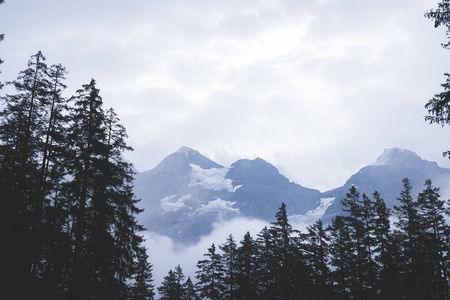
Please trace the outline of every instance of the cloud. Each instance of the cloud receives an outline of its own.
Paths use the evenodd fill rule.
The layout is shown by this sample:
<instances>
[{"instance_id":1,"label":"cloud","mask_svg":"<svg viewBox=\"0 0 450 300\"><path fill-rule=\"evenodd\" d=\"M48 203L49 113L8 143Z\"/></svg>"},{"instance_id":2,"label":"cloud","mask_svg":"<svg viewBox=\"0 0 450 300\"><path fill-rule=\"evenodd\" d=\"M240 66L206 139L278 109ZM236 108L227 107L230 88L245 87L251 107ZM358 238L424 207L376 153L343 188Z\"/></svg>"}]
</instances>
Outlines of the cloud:
<instances>
[{"instance_id":1,"label":"cloud","mask_svg":"<svg viewBox=\"0 0 450 300\"><path fill-rule=\"evenodd\" d=\"M204 259L203 254L207 253L207 249L214 243L217 249L219 245L225 243L227 237L232 234L238 245L248 230L255 240L257 235L265 226L271 226L267 223L259 220L253 220L242 218L237 218L230 221L214 224L214 229L210 235L202 237L198 244L186 246L175 244L170 238L151 232L147 232L143 235L146 240L145 244L148 249L149 260L153 265L153 276L155 280L155 286L158 287L163 279L171 269L180 264L186 277L190 276L195 283L195 273L197 269L196 265L199 260Z\"/></svg>"},{"instance_id":2,"label":"cloud","mask_svg":"<svg viewBox=\"0 0 450 300\"><path fill-rule=\"evenodd\" d=\"M13 80L32 54L42 49L50 64L62 62L69 71L67 95L72 94L92 77L96 79L106 106L114 106L130 136L129 143L136 151L126 155L140 171L151 169L166 156L185 144L227 166L240 158L262 157L277 166L284 175L304 186L325 190L337 187L362 166L372 163L386 148L397 147L408 148L445 166L450 166L440 155L447 144L448 131L427 125L422 118L426 113L423 106L430 97L441 90L439 83L444 80L446 53L439 45L446 38L443 29L434 29L431 22L423 17L424 12L435 5L435 1L408 0L385 2L337 1L333 0L311 1L270 0L262 1L133 1L125 5L118 1L97 1L88 8L81 2L64 3L56 0L44 0L34 3L19 0L6 3L0 9L0 17L6 37L2 44L1 81Z\"/></svg>"}]
</instances>

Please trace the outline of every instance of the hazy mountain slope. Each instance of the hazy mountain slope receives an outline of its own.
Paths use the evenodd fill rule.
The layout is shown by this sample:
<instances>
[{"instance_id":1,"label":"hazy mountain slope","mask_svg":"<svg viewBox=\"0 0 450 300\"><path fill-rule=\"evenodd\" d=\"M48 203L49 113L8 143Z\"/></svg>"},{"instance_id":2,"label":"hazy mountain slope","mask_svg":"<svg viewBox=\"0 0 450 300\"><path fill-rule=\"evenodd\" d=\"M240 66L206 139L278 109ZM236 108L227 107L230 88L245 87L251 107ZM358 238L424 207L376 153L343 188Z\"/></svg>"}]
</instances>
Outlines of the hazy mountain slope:
<instances>
[{"instance_id":1,"label":"hazy mountain slope","mask_svg":"<svg viewBox=\"0 0 450 300\"><path fill-rule=\"evenodd\" d=\"M438 166L436 162L432 162L422 159L415 153L408 150L396 148L386 149L376 162L363 168L357 173L351 176L349 180L342 187L323 193L321 197L334 197L335 201L328 208L322 218L324 222L328 222L337 215L342 213L342 209L340 204L340 200L345 198L347 193L352 185L356 186L361 194L366 193L370 198L375 190L379 192L389 208L392 208L396 202L402 188L402 179L407 176L413 188L412 192L413 197L417 197L418 193L422 191L424 187L425 180L429 178L433 181L434 185L445 187L450 184L450 169L442 168Z\"/></svg>"},{"instance_id":2,"label":"hazy mountain slope","mask_svg":"<svg viewBox=\"0 0 450 300\"><path fill-rule=\"evenodd\" d=\"M226 168L201 155L198 151L183 146L179 151L168 156L154 169L137 175L134 192L141 200L141 205L145 210L140 218L147 229L171 237L177 242L190 243L198 241L201 236L210 233L214 222L218 222L240 216L272 221L275 214L283 201L288 205L290 214L301 214L317 207L320 202L320 194L318 190L308 189L291 182L287 178L280 174L274 166L259 158L252 160L240 160L233 164L230 168Z\"/></svg>"},{"instance_id":3,"label":"hazy mountain slope","mask_svg":"<svg viewBox=\"0 0 450 300\"><path fill-rule=\"evenodd\" d=\"M447 188L450 184L450 169L440 168L436 163L421 159L418 155L411 151L396 148L388 149L372 164L363 168L349 179L343 186L324 193L291 182L279 172L274 166L260 158L253 160L244 159L236 161L228 169L216 163L192 149L185 147L170 155L152 170L137 175L134 189L136 196L142 199L141 205L146 211L140 216L140 220L148 230L173 238L176 242L188 244L197 242L201 236L209 234L213 228L213 224L240 216L268 221L272 221L282 202L286 203L289 215L294 218L291 220L313 221L325 211L322 217L324 222L330 222L333 217L342 213L340 200L345 198L350 186L355 185L361 193L371 196L376 189L385 200L388 207L393 207L402 188L402 179L408 177L413 187L414 198L422 189L426 179L430 178L436 186Z\"/></svg>"}]
</instances>

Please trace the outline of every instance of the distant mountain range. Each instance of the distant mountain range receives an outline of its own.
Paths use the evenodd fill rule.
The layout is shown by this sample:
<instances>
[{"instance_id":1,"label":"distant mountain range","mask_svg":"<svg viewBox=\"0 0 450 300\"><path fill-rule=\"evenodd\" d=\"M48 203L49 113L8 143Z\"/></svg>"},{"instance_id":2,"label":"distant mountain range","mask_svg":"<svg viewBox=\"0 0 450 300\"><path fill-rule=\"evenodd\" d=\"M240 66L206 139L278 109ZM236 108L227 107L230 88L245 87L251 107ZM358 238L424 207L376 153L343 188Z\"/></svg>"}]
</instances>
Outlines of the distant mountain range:
<instances>
[{"instance_id":1,"label":"distant mountain range","mask_svg":"<svg viewBox=\"0 0 450 300\"><path fill-rule=\"evenodd\" d=\"M229 168L220 165L190 148L184 147L167 157L155 168L137 175L134 192L141 200L140 205L146 210L140 215L140 220L148 230L171 237L176 243L189 244L198 242L200 237L211 233L214 223L228 220L240 216L268 221L272 221L282 202L287 205L288 212L292 218L307 215L325 209L322 219L329 223L333 217L341 213L340 200L344 198L350 187L354 184L360 192L371 196L375 190L379 191L389 207L393 206L402 187L401 179L409 177L415 196L421 190L426 179L431 178L435 186L448 186L450 182L450 169L438 167L437 163L424 160L411 151L396 148L385 150L375 163L363 168L351 177L343 186L324 193L314 189L310 189L289 181L272 165L260 158L252 160L243 159L235 162Z\"/></svg>"}]
</instances>

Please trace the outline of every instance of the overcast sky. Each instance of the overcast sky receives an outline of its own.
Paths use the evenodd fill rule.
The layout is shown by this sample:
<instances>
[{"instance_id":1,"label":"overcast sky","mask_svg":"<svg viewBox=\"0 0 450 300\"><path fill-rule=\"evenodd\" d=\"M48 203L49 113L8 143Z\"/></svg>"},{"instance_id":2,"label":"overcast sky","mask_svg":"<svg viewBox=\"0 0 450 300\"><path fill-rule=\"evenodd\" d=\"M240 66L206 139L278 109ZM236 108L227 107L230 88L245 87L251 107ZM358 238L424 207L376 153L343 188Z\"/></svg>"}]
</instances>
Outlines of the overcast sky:
<instances>
[{"instance_id":1,"label":"overcast sky","mask_svg":"<svg viewBox=\"0 0 450 300\"><path fill-rule=\"evenodd\" d=\"M434 29L433 22L423 17L425 11L437 6L437 0L394 0L372 1L351 0L281 1L190 0L168 1L138 0L121 1L111 0L72 1L54 0L7 0L0 8L0 32L5 33L5 40L0 43L0 54L5 63L0 66L0 81L14 80L32 55L41 50L50 64L62 63L68 70L66 95L70 96L93 77L97 80L105 105L116 109L129 134L128 143L136 150L127 156L139 172L151 169L165 157L183 146L194 148L218 163L228 166L238 159L260 157L275 165L285 176L302 185L324 191L343 185L350 175L376 160L385 148L398 147L410 149L426 159L437 161L441 166L450 167L450 162L440 154L450 148L450 129L426 124L424 104L436 93L441 92L440 83L444 82L443 72L449 72L450 53L439 45L446 40L444 29Z\"/></svg>"}]
</instances>

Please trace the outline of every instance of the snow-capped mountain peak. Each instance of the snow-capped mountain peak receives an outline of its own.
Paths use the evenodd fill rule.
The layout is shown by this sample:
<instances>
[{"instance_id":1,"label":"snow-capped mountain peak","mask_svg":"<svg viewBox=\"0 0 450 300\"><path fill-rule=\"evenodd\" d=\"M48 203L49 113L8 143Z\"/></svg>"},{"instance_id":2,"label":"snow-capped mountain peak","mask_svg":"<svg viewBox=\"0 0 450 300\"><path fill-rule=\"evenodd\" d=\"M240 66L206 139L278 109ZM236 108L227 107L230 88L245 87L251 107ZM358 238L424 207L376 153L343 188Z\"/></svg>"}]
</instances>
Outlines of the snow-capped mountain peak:
<instances>
[{"instance_id":1,"label":"snow-capped mountain peak","mask_svg":"<svg viewBox=\"0 0 450 300\"><path fill-rule=\"evenodd\" d=\"M418 161L416 162L423 161L423 159L418 156L415 152L406 149L396 148L391 148L389 149L385 149L383 153L371 166L382 166L402 163L409 162Z\"/></svg>"}]
</instances>

